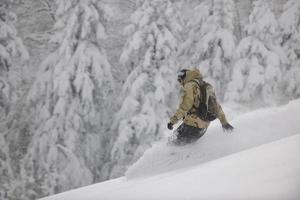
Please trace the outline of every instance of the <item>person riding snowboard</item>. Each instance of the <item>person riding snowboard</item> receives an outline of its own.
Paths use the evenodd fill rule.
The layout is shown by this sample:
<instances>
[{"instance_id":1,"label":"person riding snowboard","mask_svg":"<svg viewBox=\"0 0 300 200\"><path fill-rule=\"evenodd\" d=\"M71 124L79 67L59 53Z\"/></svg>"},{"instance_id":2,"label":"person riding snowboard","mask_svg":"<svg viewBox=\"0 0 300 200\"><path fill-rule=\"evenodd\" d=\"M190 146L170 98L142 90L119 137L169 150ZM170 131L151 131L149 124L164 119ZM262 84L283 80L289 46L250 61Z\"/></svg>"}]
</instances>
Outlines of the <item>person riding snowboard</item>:
<instances>
[{"instance_id":1,"label":"person riding snowboard","mask_svg":"<svg viewBox=\"0 0 300 200\"><path fill-rule=\"evenodd\" d=\"M178 144L185 144L194 142L204 135L211 121L217 118L219 119L222 125L223 131L227 131L229 132L233 131L233 126L229 124L223 111L222 108L216 99L216 96L211 85L202 80L202 76L199 70L195 69L191 70L183 69L178 73L177 79L183 88L183 92L181 102L177 110L174 115L170 119L170 121L167 126L172 131L174 123L175 125L179 120L183 119L183 122L174 133L176 138L175 140L171 141L171 143Z\"/></svg>"}]
</instances>

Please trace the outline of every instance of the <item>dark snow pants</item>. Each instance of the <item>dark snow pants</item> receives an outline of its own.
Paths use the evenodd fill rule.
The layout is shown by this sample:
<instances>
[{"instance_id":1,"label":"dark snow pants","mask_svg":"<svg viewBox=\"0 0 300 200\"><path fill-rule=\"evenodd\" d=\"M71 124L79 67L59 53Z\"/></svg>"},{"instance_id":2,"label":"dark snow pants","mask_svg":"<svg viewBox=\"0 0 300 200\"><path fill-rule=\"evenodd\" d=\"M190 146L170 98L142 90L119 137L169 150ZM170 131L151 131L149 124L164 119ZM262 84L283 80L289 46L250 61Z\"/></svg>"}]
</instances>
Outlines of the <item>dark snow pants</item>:
<instances>
[{"instance_id":1,"label":"dark snow pants","mask_svg":"<svg viewBox=\"0 0 300 200\"><path fill-rule=\"evenodd\" d=\"M183 123L183 124L180 125L175 132L176 137L177 136L175 140L171 142L174 144L182 145L192 143L196 141L205 134L205 133L207 129L198 128L191 126L188 125Z\"/></svg>"}]
</instances>

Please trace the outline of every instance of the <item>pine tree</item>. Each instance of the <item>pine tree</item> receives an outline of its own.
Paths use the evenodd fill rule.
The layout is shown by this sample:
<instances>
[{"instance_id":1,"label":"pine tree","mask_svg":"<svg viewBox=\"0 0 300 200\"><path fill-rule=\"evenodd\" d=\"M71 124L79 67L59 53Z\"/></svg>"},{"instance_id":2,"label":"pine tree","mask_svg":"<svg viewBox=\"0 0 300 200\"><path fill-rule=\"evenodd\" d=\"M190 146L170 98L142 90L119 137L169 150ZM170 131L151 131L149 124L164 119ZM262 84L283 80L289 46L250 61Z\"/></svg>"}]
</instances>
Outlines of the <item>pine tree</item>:
<instances>
[{"instance_id":1,"label":"pine tree","mask_svg":"<svg viewBox=\"0 0 300 200\"><path fill-rule=\"evenodd\" d=\"M299 88L300 81L299 76L300 78L300 2L295 0L289 0L284 6L284 10L279 20L280 26L282 29L283 35L281 44L288 56L290 62L288 67L285 72L284 80L285 84L284 90L286 95L288 99L293 98L300 98L300 86Z\"/></svg>"},{"instance_id":2,"label":"pine tree","mask_svg":"<svg viewBox=\"0 0 300 200\"><path fill-rule=\"evenodd\" d=\"M111 174L112 177L119 176L125 172L126 168L140 157L153 141L160 139L165 128L165 123L170 105L173 105L171 96L176 79L175 75L177 70L174 56L180 39L180 33L182 29L181 21L175 6L168 0L147 0L142 2L140 6L131 16L131 24L125 28L125 33L129 36L121 57L121 61L125 67L131 67L129 75L123 87L121 97L122 104L120 111L117 113L114 126L118 134L112 150L111 157L113 168Z\"/></svg>"},{"instance_id":3,"label":"pine tree","mask_svg":"<svg viewBox=\"0 0 300 200\"><path fill-rule=\"evenodd\" d=\"M7 192L9 191L12 186L12 179L13 175L10 164L9 159L9 151L5 136L2 132L4 130L0 129L1 132L0 137L0 178L1 176L0 183L0 195L1 199L6 200L8 200Z\"/></svg>"},{"instance_id":4,"label":"pine tree","mask_svg":"<svg viewBox=\"0 0 300 200\"><path fill-rule=\"evenodd\" d=\"M208 1L204 1L198 5L194 10L192 17L187 23L186 27L184 31L186 35L188 35L183 43L180 47L179 52L180 57L179 55L181 65L185 67L194 66L199 66L199 63L201 63L201 59L198 52L201 50L201 45L200 41L203 36L203 29L205 25L207 19L210 15L211 3Z\"/></svg>"},{"instance_id":5,"label":"pine tree","mask_svg":"<svg viewBox=\"0 0 300 200\"><path fill-rule=\"evenodd\" d=\"M236 51L237 60L233 68L232 79L228 87L228 91L226 95L226 100L241 103L251 103L256 105L272 104L278 102L277 96L280 88L282 72L281 66L287 62L286 56L279 43L279 26L268 2L263 0L258 0L253 3L253 9L249 17L249 24L245 27L247 36L240 41Z\"/></svg>"},{"instance_id":6,"label":"pine tree","mask_svg":"<svg viewBox=\"0 0 300 200\"><path fill-rule=\"evenodd\" d=\"M27 145L25 158L21 162L23 171L21 179L28 181L24 184L32 186L26 189L28 199L52 194L92 183L101 179L101 166L105 161L105 154L107 150L108 138L106 131L111 115L109 111L111 105L108 100L112 96L113 80L111 69L103 45L103 41L107 36L104 24L108 15L105 4L101 1L95 0L70 0L64 1L56 0L57 6L55 32L51 42L58 46L55 50L43 63L27 99L33 118L26 136L29 141Z\"/></svg>"},{"instance_id":7,"label":"pine tree","mask_svg":"<svg viewBox=\"0 0 300 200\"><path fill-rule=\"evenodd\" d=\"M233 54L235 48L236 38L234 34L236 16L235 5L234 1L215 0L213 1L203 1L196 9L195 16L191 20L188 30L190 29L189 36L181 48L181 60L184 60L183 65L188 68L193 67L198 67L203 74L214 87L219 98L223 100L224 95L231 71L232 66Z\"/></svg>"},{"instance_id":8,"label":"pine tree","mask_svg":"<svg viewBox=\"0 0 300 200\"><path fill-rule=\"evenodd\" d=\"M11 69L13 64L13 60L18 58L24 60L28 59L29 55L23 43L21 38L17 36L17 31L14 25L17 19L15 14L9 11L9 2L5 1L0 3L0 111L1 115L0 120L2 120L2 117L7 116L11 102L12 93L11 90L11 82L16 80L11 80L9 73Z\"/></svg>"},{"instance_id":9,"label":"pine tree","mask_svg":"<svg viewBox=\"0 0 300 200\"><path fill-rule=\"evenodd\" d=\"M9 118L9 114L14 106L16 100L14 97L16 92L13 87L14 83L17 79L12 72L18 68L16 60L23 62L29 58L28 52L23 44L22 39L18 35L15 26L17 19L16 15L11 11L10 6L11 1L1 1L0 4L0 178L0 198L4 200L9 199L8 193L14 185L13 178L14 176L10 160L11 160L9 150L9 142L7 138L8 137L7 128L6 124Z\"/></svg>"}]
</instances>

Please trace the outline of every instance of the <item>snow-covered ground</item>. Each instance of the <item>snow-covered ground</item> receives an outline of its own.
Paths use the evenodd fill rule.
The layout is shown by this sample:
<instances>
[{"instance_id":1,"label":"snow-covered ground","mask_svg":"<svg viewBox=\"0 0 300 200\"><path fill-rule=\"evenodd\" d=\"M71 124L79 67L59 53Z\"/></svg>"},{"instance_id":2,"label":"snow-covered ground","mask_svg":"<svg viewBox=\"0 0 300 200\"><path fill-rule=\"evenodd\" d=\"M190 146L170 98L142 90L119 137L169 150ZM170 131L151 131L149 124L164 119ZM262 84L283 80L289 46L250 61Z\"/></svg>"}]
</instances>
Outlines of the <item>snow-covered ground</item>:
<instances>
[{"instance_id":1,"label":"snow-covered ground","mask_svg":"<svg viewBox=\"0 0 300 200\"><path fill-rule=\"evenodd\" d=\"M127 200L156 199L160 199L164 200L173 199L223 199L285 199L287 200L300 198L299 187L300 189L300 164L299 160L300 144L300 134L293 136L268 144L235 154L203 164L154 176L150 178L144 178L129 180L125 178L121 178L105 182L47 198L44 200L108 200L129 199Z\"/></svg>"},{"instance_id":2,"label":"snow-covered ground","mask_svg":"<svg viewBox=\"0 0 300 200\"><path fill-rule=\"evenodd\" d=\"M128 170L125 177L104 182L46 198L43 200L103 200L110 199L114 200L123 199L161 199L165 200L172 199L240 199L300 199L300 161L299 157L300 147L300 99L279 108L270 108L256 111L242 115L231 121L236 130L231 134L222 133L219 123L214 123L205 136L195 144L183 147L174 147L166 146L164 141L158 143L148 150L141 159Z\"/></svg>"},{"instance_id":3,"label":"snow-covered ground","mask_svg":"<svg viewBox=\"0 0 300 200\"><path fill-rule=\"evenodd\" d=\"M144 156L129 169L125 175L129 178L135 178L141 176L147 176L168 171L201 163L218 158L256 146L295 134L300 133L300 99L281 107L274 107L258 110L241 115L235 116L230 121L235 128L234 132L230 134L223 133L220 123L216 120L209 128L206 134L195 144L182 147L171 147L165 145L166 141L162 141L156 144L154 144L152 148L145 152Z\"/></svg>"}]
</instances>

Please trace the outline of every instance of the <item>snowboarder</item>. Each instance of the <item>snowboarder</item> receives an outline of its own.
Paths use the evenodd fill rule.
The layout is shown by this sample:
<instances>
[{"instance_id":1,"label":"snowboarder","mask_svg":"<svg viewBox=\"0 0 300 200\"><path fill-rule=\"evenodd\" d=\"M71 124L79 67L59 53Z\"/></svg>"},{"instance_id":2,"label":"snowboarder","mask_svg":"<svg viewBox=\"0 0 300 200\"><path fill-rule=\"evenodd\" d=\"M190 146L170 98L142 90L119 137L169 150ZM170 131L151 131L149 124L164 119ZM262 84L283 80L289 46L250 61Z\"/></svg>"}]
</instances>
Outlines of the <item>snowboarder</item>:
<instances>
[{"instance_id":1,"label":"snowboarder","mask_svg":"<svg viewBox=\"0 0 300 200\"><path fill-rule=\"evenodd\" d=\"M175 125L179 120L183 119L183 122L174 133L175 139L169 142L175 144L185 144L194 142L204 135L211 121L217 118L219 119L222 125L223 131L229 132L233 131L233 126L229 124L222 109L222 108L216 99L216 96L211 85L202 80L202 76L199 70L195 69L191 70L184 69L179 72L177 79L180 84L181 84L183 92L181 102L178 109L175 113L170 119L170 121L167 126L172 131L174 123Z\"/></svg>"}]
</instances>

